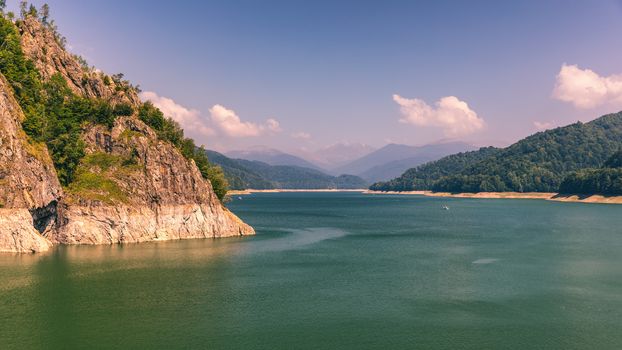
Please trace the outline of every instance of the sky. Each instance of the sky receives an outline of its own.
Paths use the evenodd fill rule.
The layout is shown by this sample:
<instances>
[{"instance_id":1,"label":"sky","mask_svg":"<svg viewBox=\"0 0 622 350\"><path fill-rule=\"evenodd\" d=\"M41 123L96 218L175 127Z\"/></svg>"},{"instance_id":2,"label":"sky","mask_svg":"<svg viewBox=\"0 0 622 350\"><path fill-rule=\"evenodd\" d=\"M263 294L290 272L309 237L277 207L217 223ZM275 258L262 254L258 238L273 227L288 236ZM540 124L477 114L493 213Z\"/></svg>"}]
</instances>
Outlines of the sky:
<instances>
[{"instance_id":1,"label":"sky","mask_svg":"<svg viewBox=\"0 0 622 350\"><path fill-rule=\"evenodd\" d=\"M540 130L593 119L604 114L622 110L622 0L563 1L268 1L241 0L219 1L108 1L49 0L51 15L68 41L70 50L85 57L90 64L110 74L121 72L143 90L141 98L150 100L184 127L187 134L208 148L224 151L263 145L291 152L318 149L337 143L360 143L380 147L387 143L418 145L446 140L461 140L477 145L506 145ZM17 1L8 1L9 9L16 9ZM32 1L39 7L43 1Z\"/></svg>"}]
</instances>

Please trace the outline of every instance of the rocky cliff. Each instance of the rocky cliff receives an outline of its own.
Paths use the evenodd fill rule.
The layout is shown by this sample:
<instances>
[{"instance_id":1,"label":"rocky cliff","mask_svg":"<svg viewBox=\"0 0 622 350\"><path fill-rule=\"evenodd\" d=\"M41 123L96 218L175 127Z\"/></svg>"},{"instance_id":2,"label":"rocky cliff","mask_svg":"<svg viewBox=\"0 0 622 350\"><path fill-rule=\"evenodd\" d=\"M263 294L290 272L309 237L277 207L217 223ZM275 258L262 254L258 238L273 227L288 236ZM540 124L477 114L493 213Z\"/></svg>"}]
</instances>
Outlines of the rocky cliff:
<instances>
[{"instance_id":1,"label":"rocky cliff","mask_svg":"<svg viewBox=\"0 0 622 350\"><path fill-rule=\"evenodd\" d=\"M46 80L56 73L60 73L66 80L70 89L76 94L91 98L102 98L114 104L119 103L128 103L134 106L138 106L140 101L135 90L126 82L120 81L109 76L80 62L78 57L66 51L59 43L56 35L35 17L29 16L23 20L17 22L21 37L21 44L24 54L34 62L43 79Z\"/></svg>"},{"instance_id":2,"label":"rocky cliff","mask_svg":"<svg viewBox=\"0 0 622 350\"><path fill-rule=\"evenodd\" d=\"M24 116L21 109L15 99L12 90L4 76L0 75L0 251L7 252L25 252L46 251L50 246L50 241L43 237L53 231L56 214L56 205L63 194L49 155L46 146L30 142L20 126Z\"/></svg>"},{"instance_id":3,"label":"rocky cliff","mask_svg":"<svg viewBox=\"0 0 622 350\"><path fill-rule=\"evenodd\" d=\"M154 131L134 117L124 117L116 120L112 131L101 125L89 127L84 133L88 154L78 169L76 179L68 188L67 199L59 209L60 227L50 238L54 243L73 244L91 244L137 242L174 239L218 237L254 234L253 228L245 224L223 206L214 193L209 182L205 180L193 162L187 160L169 143L158 140Z\"/></svg>"},{"instance_id":4,"label":"rocky cliff","mask_svg":"<svg viewBox=\"0 0 622 350\"><path fill-rule=\"evenodd\" d=\"M204 178L194 162L185 158L175 146L160 139L153 129L138 119L136 110L141 104L135 89L129 83L84 66L77 57L65 51L53 31L34 17L30 16L16 23L20 31L22 51L34 64L44 81L57 74L63 77L74 94L106 101L113 105L125 103L134 108L134 115L116 118L112 127L85 122L82 128L81 137L85 145L85 155L76 170L75 178L65 189L61 188L53 164L45 145L31 142L22 129L23 112L13 96L11 85L2 77L0 84L0 233L0 251L21 252L45 251L53 244L105 244L177 239L236 236L254 234L254 230L225 208L215 194L209 181Z\"/></svg>"}]
</instances>

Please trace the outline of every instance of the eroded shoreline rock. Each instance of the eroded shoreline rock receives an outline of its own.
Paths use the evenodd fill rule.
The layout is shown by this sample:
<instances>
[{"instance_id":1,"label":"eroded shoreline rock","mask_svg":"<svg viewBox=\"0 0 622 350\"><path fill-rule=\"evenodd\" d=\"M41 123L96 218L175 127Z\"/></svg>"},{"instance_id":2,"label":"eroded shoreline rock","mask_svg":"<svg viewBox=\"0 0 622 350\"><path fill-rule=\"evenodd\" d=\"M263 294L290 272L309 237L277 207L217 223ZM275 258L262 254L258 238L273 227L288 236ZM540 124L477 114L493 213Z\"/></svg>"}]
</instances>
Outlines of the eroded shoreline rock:
<instances>
[{"instance_id":1,"label":"eroded shoreline rock","mask_svg":"<svg viewBox=\"0 0 622 350\"><path fill-rule=\"evenodd\" d=\"M24 118L22 111L14 97L10 85L0 73L0 252L35 252L48 250L51 244L42 234L47 234L54 226L46 212L53 209L63 193L47 149L44 145L31 142L23 131L21 125ZM30 213L36 213L35 217Z\"/></svg>"}]
</instances>

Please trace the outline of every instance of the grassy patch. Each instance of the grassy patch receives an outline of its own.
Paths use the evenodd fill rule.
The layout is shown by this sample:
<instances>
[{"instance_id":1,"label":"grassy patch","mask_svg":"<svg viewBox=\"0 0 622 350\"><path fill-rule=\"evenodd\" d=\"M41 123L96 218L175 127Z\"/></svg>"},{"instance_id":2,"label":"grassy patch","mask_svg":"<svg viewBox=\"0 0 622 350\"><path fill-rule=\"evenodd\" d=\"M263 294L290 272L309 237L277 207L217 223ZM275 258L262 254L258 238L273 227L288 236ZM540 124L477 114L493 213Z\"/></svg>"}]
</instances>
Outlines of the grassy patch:
<instances>
[{"instance_id":1,"label":"grassy patch","mask_svg":"<svg viewBox=\"0 0 622 350\"><path fill-rule=\"evenodd\" d=\"M68 193L78 198L89 200L97 200L107 204L122 203L129 203L129 197L127 193L119 186L115 180L123 182L124 177L130 176L140 170L141 166L132 162L133 156L126 157L99 152L85 155L76 171L75 179L71 182L67 188Z\"/></svg>"},{"instance_id":2,"label":"grassy patch","mask_svg":"<svg viewBox=\"0 0 622 350\"><path fill-rule=\"evenodd\" d=\"M100 171L105 172L114 167L120 166L124 159L123 157L116 155L109 154L101 152L97 152L90 154L86 155L82 160L82 166L89 168L97 167Z\"/></svg>"},{"instance_id":3,"label":"grassy patch","mask_svg":"<svg viewBox=\"0 0 622 350\"><path fill-rule=\"evenodd\" d=\"M23 145L26 153L38 160L47 165L51 165L51 159L48 155L47 151L47 147L44 142L37 142L33 140L29 137L25 137L23 140Z\"/></svg>"},{"instance_id":4,"label":"grassy patch","mask_svg":"<svg viewBox=\"0 0 622 350\"><path fill-rule=\"evenodd\" d=\"M133 130L127 129L126 129L119 135L119 139L120 138L127 141L133 139L133 138L137 138L143 136L145 136L141 133Z\"/></svg>"},{"instance_id":5,"label":"grassy patch","mask_svg":"<svg viewBox=\"0 0 622 350\"><path fill-rule=\"evenodd\" d=\"M83 169L79 169L76 174L75 180L71 183L67 189L69 193L77 196L83 199L92 200L97 200L107 204L122 203L128 203L128 197L115 182L104 175L88 171Z\"/></svg>"}]
</instances>

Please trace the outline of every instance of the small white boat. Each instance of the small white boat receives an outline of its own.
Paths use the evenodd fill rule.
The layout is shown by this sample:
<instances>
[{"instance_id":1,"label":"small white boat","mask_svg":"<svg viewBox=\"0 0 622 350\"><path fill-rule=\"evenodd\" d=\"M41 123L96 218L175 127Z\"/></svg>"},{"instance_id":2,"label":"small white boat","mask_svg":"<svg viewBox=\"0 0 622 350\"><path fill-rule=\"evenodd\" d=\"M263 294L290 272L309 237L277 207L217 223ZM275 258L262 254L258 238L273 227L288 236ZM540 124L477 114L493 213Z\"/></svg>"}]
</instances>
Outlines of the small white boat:
<instances>
[{"instance_id":1,"label":"small white boat","mask_svg":"<svg viewBox=\"0 0 622 350\"><path fill-rule=\"evenodd\" d=\"M444 206L443 204L442 209L447 210L449 210L449 207L445 205Z\"/></svg>"}]
</instances>

